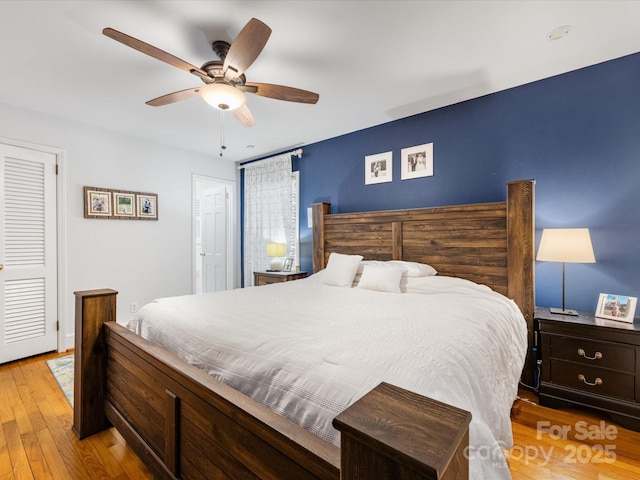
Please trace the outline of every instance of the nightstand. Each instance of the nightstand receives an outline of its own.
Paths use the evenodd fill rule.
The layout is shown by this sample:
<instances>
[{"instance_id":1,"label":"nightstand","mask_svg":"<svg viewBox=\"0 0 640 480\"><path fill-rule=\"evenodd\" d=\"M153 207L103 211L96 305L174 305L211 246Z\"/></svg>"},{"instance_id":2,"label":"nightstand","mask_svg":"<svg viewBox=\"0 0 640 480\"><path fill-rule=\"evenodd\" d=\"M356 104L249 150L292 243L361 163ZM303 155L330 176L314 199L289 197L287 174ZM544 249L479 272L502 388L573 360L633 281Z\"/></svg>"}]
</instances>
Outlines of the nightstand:
<instances>
[{"instance_id":1,"label":"nightstand","mask_svg":"<svg viewBox=\"0 0 640 480\"><path fill-rule=\"evenodd\" d=\"M541 405L557 408L574 404L598 409L611 415L613 420L630 429L640 431L640 325L596 318L594 314L579 312L578 316L551 314L548 308L537 307L534 322L541 338L539 343L542 366L539 389L539 400Z\"/></svg>"},{"instance_id":2,"label":"nightstand","mask_svg":"<svg viewBox=\"0 0 640 480\"><path fill-rule=\"evenodd\" d=\"M254 286L261 286L270 284L275 283L281 283L301 279L307 277L307 272L254 272Z\"/></svg>"}]
</instances>

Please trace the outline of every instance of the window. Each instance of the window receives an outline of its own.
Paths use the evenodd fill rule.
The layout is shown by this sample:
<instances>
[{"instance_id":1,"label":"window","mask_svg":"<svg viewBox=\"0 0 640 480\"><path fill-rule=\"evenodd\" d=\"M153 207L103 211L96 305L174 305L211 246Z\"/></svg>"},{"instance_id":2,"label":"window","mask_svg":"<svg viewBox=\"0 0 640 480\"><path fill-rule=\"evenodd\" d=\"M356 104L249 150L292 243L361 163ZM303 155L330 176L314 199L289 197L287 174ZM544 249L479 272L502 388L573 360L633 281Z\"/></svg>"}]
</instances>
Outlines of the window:
<instances>
[{"instance_id":1,"label":"window","mask_svg":"<svg viewBox=\"0 0 640 480\"><path fill-rule=\"evenodd\" d=\"M293 257L293 264L294 268L300 265L299 258L299 207L300 209L299 200L299 171L294 171L291 176L291 231L289 237L289 244L288 246L289 256Z\"/></svg>"}]
</instances>

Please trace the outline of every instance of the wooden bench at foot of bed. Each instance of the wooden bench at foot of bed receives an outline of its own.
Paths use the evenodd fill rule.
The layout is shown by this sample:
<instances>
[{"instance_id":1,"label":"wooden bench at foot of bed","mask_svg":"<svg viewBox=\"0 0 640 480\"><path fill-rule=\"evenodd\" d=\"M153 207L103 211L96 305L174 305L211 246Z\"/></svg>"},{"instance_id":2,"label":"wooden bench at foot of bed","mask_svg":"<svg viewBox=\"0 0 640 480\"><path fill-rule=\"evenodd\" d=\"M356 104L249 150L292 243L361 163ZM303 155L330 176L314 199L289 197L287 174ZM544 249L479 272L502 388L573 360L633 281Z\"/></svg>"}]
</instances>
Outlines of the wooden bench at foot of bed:
<instances>
[{"instance_id":1,"label":"wooden bench at foot of bed","mask_svg":"<svg viewBox=\"0 0 640 480\"><path fill-rule=\"evenodd\" d=\"M109 289L76 292L75 404L73 429L80 439L93 434L113 424L158 479L239 479L306 480L463 479L468 478L468 460L464 454L468 441L470 413L399 388L383 383L339 415L333 424L341 433L341 448L317 437L265 407L114 322L117 292Z\"/></svg>"}]
</instances>

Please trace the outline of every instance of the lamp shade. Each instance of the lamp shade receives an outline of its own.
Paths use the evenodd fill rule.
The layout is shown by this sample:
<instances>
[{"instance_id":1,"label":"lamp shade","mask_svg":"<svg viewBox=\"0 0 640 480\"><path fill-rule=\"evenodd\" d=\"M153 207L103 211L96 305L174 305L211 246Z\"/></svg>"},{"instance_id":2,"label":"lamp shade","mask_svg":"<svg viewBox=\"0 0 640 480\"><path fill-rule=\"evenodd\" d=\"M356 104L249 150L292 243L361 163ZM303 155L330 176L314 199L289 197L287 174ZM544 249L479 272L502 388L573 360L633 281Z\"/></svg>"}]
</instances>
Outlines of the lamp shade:
<instances>
[{"instance_id":1,"label":"lamp shade","mask_svg":"<svg viewBox=\"0 0 640 480\"><path fill-rule=\"evenodd\" d=\"M595 263L595 258L588 228L572 228L570 229L544 229L542 235L541 240L536 259L541 261L576 263Z\"/></svg>"},{"instance_id":2,"label":"lamp shade","mask_svg":"<svg viewBox=\"0 0 640 480\"><path fill-rule=\"evenodd\" d=\"M286 244L282 243L267 243L266 253L267 257L281 257L285 256L286 252Z\"/></svg>"},{"instance_id":3,"label":"lamp shade","mask_svg":"<svg viewBox=\"0 0 640 480\"><path fill-rule=\"evenodd\" d=\"M226 83L212 83L200 88L199 93L206 102L216 108L224 110L234 110L244 105L246 98L244 92Z\"/></svg>"}]
</instances>

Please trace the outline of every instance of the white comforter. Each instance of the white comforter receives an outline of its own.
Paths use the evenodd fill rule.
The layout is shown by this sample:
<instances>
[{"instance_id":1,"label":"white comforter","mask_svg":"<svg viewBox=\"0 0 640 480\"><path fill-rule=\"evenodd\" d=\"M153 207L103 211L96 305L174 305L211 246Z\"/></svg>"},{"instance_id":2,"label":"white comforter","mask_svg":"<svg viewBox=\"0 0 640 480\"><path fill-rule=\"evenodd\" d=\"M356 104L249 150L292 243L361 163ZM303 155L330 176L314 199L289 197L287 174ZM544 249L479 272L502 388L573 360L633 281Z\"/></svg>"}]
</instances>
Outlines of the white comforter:
<instances>
[{"instance_id":1,"label":"white comforter","mask_svg":"<svg viewBox=\"0 0 640 480\"><path fill-rule=\"evenodd\" d=\"M464 280L440 276L411 278L401 294L375 292L358 288L342 288L323 285L318 282L319 273L303 280L204 295L163 298L144 306L128 327L151 341L160 344L238 390L266 405L328 441L339 444L339 433L330 425L334 417L382 381L397 385L472 412L469 455L472 479L510 478L501 450L512 445L510 409L515 398L526 349L526 324L515 303L485 287Z\"/></svg>"}]
</instances>

